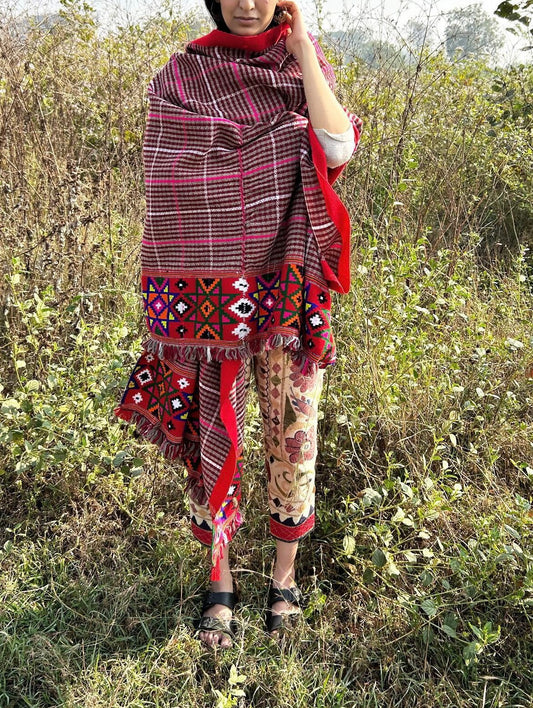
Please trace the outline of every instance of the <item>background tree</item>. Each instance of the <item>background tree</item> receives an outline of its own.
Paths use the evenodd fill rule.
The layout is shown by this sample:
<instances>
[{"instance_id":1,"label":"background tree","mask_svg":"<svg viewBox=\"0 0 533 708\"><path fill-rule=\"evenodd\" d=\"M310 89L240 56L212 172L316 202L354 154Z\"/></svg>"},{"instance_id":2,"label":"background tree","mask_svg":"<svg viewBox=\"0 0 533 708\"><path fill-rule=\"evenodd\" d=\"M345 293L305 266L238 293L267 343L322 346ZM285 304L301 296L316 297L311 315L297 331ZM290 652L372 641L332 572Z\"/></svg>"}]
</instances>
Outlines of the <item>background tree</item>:
<instances>
[{"instance_id":1,"label":"background tree","mask_svg":"<svg viewBox=\"0 0 533 708\"><path fill-rule=\"evenodd\" d=\"M405 57L400 47L385 39L374 36L369 30L358 28L336 31L327 33L323 38L324 43L336 53L341 63L348 64L359 60L374 68L385 66L391 67L401 65L404 61Z\"/></svg>"},{"instance_id":2,"label":"background tree","mask_svg":"<svg viewBox=\"0 0 533 708\"><path fill-rule=\"evenodd\" d=\"M450 58L460 52L463 58L469 56L478 55L492 56L496 55L503 45L503 40L496 20L487 13L479 3L465 8L458 8L452 11L448 15L445 33L445 40L446 52Z\"/></svg>"},{"instance_id":3,"label":"background tree","mask_svg":"<svg viewBox=\"0 0 533 708\"><path fill-rule=\"evenodd\" d=\"M426 48L434 43L435 35L433 28L429 24L428 20L410 19L405 26L406 40L407 44L413 49L419 51Z\"/></svg>"}]
</instances>

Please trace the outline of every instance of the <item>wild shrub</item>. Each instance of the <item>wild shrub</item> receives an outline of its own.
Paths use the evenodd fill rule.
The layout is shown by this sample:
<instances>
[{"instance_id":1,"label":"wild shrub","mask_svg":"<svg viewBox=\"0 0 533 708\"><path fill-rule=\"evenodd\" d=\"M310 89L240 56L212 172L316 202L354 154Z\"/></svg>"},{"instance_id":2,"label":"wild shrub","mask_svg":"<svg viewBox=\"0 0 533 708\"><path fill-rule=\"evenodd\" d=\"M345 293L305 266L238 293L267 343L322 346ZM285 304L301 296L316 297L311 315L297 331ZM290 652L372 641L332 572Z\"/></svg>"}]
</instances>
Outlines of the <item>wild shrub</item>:
<instances>
[{"instance_id":1,"label":"wild shrub","mask_svg":"<svg viewBox=\"0 0 533 708\"><path fill-rule=\"evenodd\" d=\"M370 67L357 63L342 69L342 86L350 106L365 117L363 145L358 159L350 164L345 191L362 244L366 244L367 232L382 240L427 238L437 247L462 249L470 233L478 233L480 254L490 259L510 251L516 253L521 245L530 246L533 238L533 215L530 196L533 191L533 127L531 118L533 102L533 71L530 65L502 69L489 67L479 61L453 63L440 54L421 55L416 64Z\"/></svg>"}]
</instances>

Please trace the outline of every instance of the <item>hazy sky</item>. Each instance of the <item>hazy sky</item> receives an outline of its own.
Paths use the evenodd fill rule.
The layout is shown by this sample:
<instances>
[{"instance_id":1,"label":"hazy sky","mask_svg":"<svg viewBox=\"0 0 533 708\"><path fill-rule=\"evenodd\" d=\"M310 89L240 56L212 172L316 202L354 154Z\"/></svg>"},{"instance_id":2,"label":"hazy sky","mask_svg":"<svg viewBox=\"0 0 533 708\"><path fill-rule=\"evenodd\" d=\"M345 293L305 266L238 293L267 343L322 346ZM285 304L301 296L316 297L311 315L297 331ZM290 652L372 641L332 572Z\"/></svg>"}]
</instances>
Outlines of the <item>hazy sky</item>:
<instances>
[{"instance_id":1,"label":"hazy sky","mask_svg":"<svg viewBox=\"0 0 533 708\"><path fill-rule=\"evenodd\" d=\"M435 34L442 38L446 13L456 8L464 8L474 4L481 4L484 9L492 15L500 0L439 0L360 0L356 2L345 0L299 0L299 4L304 12L311 30L316 30L318 13L322 14L322 26L324 30L350 28L359 26L371 28L384 36L389 33L393 37L395 33L402 33L408 20L412 18L429 23ZM205 16L205 6L202 0L119 0L115 3L108 0L86 0L97 12L101 20L105 22L112 19L120 24L146 16L152 15L164 5L171 6L176 10L197 11ZM32 13L52 12L58 9L60 0L2 0L2 5L17 11L28 11ZM506 29L510 24L500 19L503 36L507 38L506 57L509 61L516 54L511 48L517 42ZM521 60L525 60L522 52Z\"/></svg>"},{"instance_id":2,"label":"hazy sky","mask_svg":"<svg viewBox=\"0 0 533 708\"><path fill-rule=\"evenodd\" d=\"M361 0L357 2L349 2L345 0L300 0L299 4L311 22L316 15L318 6L322 8L329 22L342 28L347 17L358 18L364 15L372 17L416 16L421 17L434 16L458 7L463 8L475 3L474 1L462 2L458 0ZM88 4L100 12L108 14L118 13L135 17L152 12L163 4L160 0L121 0L114 2L107 0L88 0ZM4 0L5 4L10 7L33 12L54 11L59 5L58 0ZM168 0L173 7L187 10L197 8L204 10L204 4L199 0ZM493 13L500 0L477 0L488 12Z\"/></svg>"}]
</instances>

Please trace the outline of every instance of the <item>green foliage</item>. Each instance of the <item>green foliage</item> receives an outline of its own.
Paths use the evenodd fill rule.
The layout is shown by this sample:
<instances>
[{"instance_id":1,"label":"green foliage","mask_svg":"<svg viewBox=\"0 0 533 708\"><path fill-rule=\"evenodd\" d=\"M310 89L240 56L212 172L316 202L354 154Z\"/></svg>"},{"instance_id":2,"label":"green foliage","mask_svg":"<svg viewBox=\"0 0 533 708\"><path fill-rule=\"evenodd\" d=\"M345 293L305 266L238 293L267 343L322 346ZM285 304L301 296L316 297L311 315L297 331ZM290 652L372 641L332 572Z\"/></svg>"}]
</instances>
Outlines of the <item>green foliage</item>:
<instances>
[{"instance_id":1,"label":"green foliage","mask_svg":"<svg viewBox=\"0 0 533 708\"><path fill-rule=\"evenodd\" d=\"M52 287L28 297L21 288L20 260L14 259L7 305L18 313L15 320L7 319L5 336L11 359L6 367L12 369L15 379L0 404L0 443L5 451L0 464L0 473L6 484L13 482L18 489L29 484L37 496L44 493L55 498L94 481L99 474L117 469L124 471L136 467L129 454L116 452L122 437L119 427L111 423L109 415L117 394L117 381L123 374L124 359L132 358L123 343L132 344L132 332L125 322L136 318L134 298L115 293L116 302L123 297L122 313L123 323L116 319L110 330L102 313L91 322L86 320L81 310L94 310L96 301L111 296L109 290L77 296L59 306ZM134 335L133 345L139 347L139 339Z\"/></svg>"},{"instance_id":2,"label":"green foliage","mask_svg":"<svg viewBox=\"0 0 533 708\"><path fill-rule=\"evenodd\" d=\"M240 686L246 681L246 676L237 674L238 672L234 664L232 664L228 681L229 687L229 691L225 693L215 689L215 695L217 699L216 708L232 708L238 705L238 699L247 695Z\"/></svg>"},{"instance_id":3,"label":"green foliage","mask_svg":"<svg viewBox=\"0 0 533 708\"><path fill-rule=\"evenodd\" d=\"M513 3L506 0L498 5L495 14L502 18L514 23L518 23L528 30L528 34L533 35L533 28L530 27L533 16L533 4L532 0L524 0L518 3ZM512 27L508 29L515 34L519 34L516 28ZM529 46L524 49L533 49L533 46Z\"/></svg>"}]
</instances>

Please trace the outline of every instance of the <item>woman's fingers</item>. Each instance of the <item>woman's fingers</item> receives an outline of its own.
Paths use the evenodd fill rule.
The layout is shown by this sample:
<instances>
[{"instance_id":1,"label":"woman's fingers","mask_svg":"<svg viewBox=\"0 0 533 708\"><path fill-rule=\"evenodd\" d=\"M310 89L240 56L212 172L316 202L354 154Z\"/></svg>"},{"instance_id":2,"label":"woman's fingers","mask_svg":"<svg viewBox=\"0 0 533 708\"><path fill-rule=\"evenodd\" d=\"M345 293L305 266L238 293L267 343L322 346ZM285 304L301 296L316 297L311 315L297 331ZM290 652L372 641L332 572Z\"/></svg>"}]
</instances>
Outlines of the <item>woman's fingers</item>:
<instances>
[{"instance_id":1,"label":"woman's fingers","mask_svg":"<svg viewBox=\"0 0 533 708\"><path fill-rule=\"evenodd\" d=\"M282 0L278 3L278 7L285 11L285 19L291 23L295 18L295 16L299 15L299 9L296 3L291 0Z\"/></svg>"},{"instance_id":2,"label":"woman's fingers","mask_svg":"<svg viewBox=\"0 0 533 708\"><path fill-rule=\"evenodd\" d=\"M292 0L280 0L278 7L284 10L286 14L285 21L288 23L291 30L291 35L294 35L292 42L294 42L307 39L307 29L301 12L296 2Z\"/></svg>"}]
</instances>

